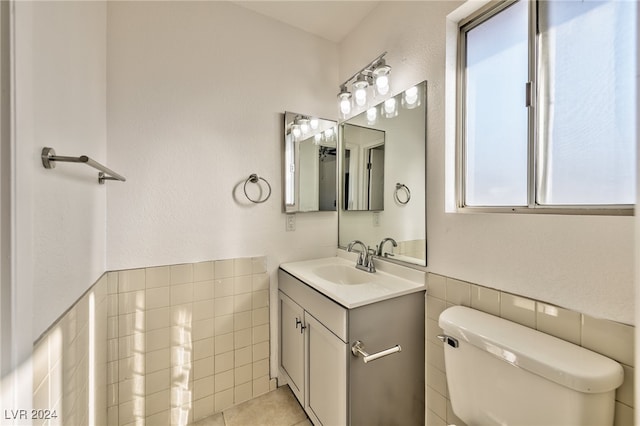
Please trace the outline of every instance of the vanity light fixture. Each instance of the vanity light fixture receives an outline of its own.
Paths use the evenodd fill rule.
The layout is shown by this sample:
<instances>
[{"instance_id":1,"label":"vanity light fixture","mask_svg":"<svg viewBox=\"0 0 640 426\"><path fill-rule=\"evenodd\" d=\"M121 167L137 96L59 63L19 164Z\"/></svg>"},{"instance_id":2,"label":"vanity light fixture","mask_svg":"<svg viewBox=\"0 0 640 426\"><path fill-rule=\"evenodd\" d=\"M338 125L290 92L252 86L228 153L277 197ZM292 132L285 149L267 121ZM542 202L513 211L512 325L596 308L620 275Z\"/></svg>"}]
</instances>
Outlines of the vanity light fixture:
<instances>
[{"instance_id":1,"label":"vanity light fixture","mask_svg":"<svg viewBox=\"0 0 640 426\"><path fill-rule=\"evenodd\" d=\"M317 145L324 141L331 141L335 133L334 127L324 128L320 127L320 121L317 117L313 117L299 114L286 124L286 136L291 138L291 142L312 139L313 143Z\"/></svg>"},{"instance_id":2,"label":"vanity light fixture","mask_svg":"<svg viewBox=\"0 0 640 426\"><path fill-rule=\"evenodd\" d=\"M378 108L379 107L375 106L370 108L366 111L367 124L372 125L376 124L378 117Z\"/></svg>"},{"instance_id":3,"label":"vanity light fixture","mask_svg":"<svg viewBox=\"0 0 640 426\"><path fill-rule=\"evenodd\" d=\"M363 109L367 107L369 96L370 87L374 95L384 96L390 93L390 87L389 76L391 68L386 62L384 57L388 52L384 52L364 67L358 71L340 85L340 92L338 95L341 117L346 119L351 112L352 107ZM352 81L353 96L346 86Z\"/></svg>"},{"instance_id":4,"label":"vanity light fixture","mask_svg":"<svg viewBox=\"0 0 640 426\"><path fill-rule=\"evenodd\" d=\"M289 130L295 139L300 139L298 138L305 137L313 128L313 124L314 120L315 120L315 128L317 129L318 125L318 121L317 119L311 119L310 117L301 115L297 115L289 125Z\"/></svg>"},{"instance_id":5,"label":"vanity light fixture","mask_svg":"<svg viewBox=\"0 0 640 426\"><path fill-rule=\"evenodd\" d=\"M392 118L397 116L398 114L398 107L397 103L396 98L390 98L386 100L385 100L383 104L384 117L388 118Z\"/></svg>"},{"instance_id":6,"label":"vanity light fixture","mask_svg":"<svg viewBox=\"0 0 640 426\"><path fill-rule=\"evenodd\" d=\"M335 132L333 127L329 127L331 128L327 128L324 133L325 140L331 140L334 136Z\"/></svg>"},{"instance_id":7,"label":"vanity light fixture","mask_svg":"<svg viewBox=\"0 0 640 426\"><path fill-rule=\"evenodd\" d=\"M406 109L413 109L421 105L420 101L419 90L417 86L413 86L405 91L402 96L402 107Z\"/></svg>"},{"instance_id":8,"label":"vanity light fixture","mask_svg":"<svg viewBox=\"0 0 640 426\"><path fill-rule=\"evenodd\" d=\"M294 137L294 138L298 139L302 134L302 132L300 126L296 124L293 124L291 128L291 132Z\"/></svg>"},{"instance_id":9,"label":"vanity light fixture","mask_svg":"<svg viewBox=\"0 0 640 426\"><path fill-rule=\"evenodd\" d=\"M357 80L353 83L354 91L354 96L355 102L358 107L362 107L366 105L367 101L367 88L369 87L369 83L367 77L362 73L358 75Z\"/></svg>"},{"instance_id":10,"label":"vanity light fixture","mask_svg":"<svg viewBox=\"0 0 640 426\"><path fill-rule=\"evenodd\" d=\"M345 118L350 114L351 110L351 99L352 95L347 89L345 85L341 85L340 92L338 95L341 118Z\"/></svg>"},{"instance_id":11,"label":"vanity light fixture","mask_svg":"<svg viewBox=\"0 0 640 426\"><path fill-rule=\"evenodd\" d=\"M306 135L310 130L310 121L307 117L304 117L297 119L301 131L303 135Z\"/></svg>"},{"instance_id":12,"label":"vanity light fixture","mask_svg":"<svg viewBox=\"0 0 640 426\"><path fill-rule=\"evenodd\" d=\"M384 59L381 60L372 71L374 78L376 90L378 94L382 95L386 95L390 90L389 75L391 67L387 65Z\"/></svg>"}]
</instances>

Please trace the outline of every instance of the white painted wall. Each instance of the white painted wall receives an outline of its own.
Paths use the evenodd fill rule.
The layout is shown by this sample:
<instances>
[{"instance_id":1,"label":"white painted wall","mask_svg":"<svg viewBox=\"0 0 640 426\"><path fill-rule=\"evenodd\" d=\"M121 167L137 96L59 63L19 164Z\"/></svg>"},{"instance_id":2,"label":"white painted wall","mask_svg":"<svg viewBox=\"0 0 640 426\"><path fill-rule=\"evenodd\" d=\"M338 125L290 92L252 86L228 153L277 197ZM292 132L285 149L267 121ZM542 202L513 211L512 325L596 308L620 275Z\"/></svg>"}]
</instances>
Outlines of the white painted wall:
<instances>
[{"instance_id":1,"label":"white painted wall","mask_svg":"<svg viewBox=\"0 0 640 426\"><path fill-rule=\"evenodd\" d=\"M31 343L85 292L105 270L106 188L97 183L97 171L80 164L60 164L53 170L44 169L39 156L43 146L54 147L58 155L73 156L87 155L116 169L119 164L109 164L106 155L106 2L15 2L15 58L15 189L17 281L20 292L15 309L22 315L33 315L21 324L22 331Z\"/></svg>"},{"instance_id":2,"label":"white painted wall","mask_svg":"<svg viewBox=\"0 0 640 426\"><path fill-rule=\"evenodd\" d=\"M630 217L483 214L445 213L445 27L447 15L462 3L453 1L431 2L382 2L340 46L340 78L346 78L382 51L388 51L387 61L392 67L392 89L395 93L424 79L428 80L427 197L428 267L430 271L544 301L592 315L630 324L634 324L634 219Z\"/></svg>"},{"instance_id":3,"label":"white painted wall","mask_svg":"<svg viewBox=\"0 0 640 426\"><path fill-rule=\"evenodd\" d=\"M126 184L108 186L107 270L256 256L266 256L271 282L271 371L277 371L277 267L286 261L334 255L337 244L337 212L297 213L295 232L287 232L283 210L282 171L284 144L284 111L290 111L330 118L336 115L337 45L228 2L108 2L108 113L109 157L128 178ZM270 199L262 204L252 204L244 197L243 184L252 172L270 181L272 192Z\"/></svg>"},{"instance_id":4,"label":"white painted wall","mask_svg":"<svg viewBox=\"0 0 640 426\"><path fill-rule=\"evenodd\" d=\"M15 254L17 250L14 237L16 233L14 227L17 221L15 213L15 169L13 165L13 153L17 151L15 141L12 135L13 125L12 121L11 58L12 20L13 16L9 2L0 2L0 9L0 185L0 406L5 407L19 406L28 410L32 403L32 367L30 359L32 345L31 334L32 313L31 282L28 287L19 285L16 275L17 260Z\"/></svg>"},{"instance_id":5,"label":"white painted wall","mask_svg":"<svg viewBox=\"0 0 640 426\"><path fill-rule=\"evenodd\" d=\"M282 261L334 252L337 242L336 223L336 212L297 214L296 232L286 232L282 193L283 113L288 110L324 117L333 117L337 74L337 47L333 44L228 2L109 2L108 69L108 110L109 156L129 179L125 184L108 186L108 270L204 260L266 255L272 272ZM241 186L252 172L270 181L272 197L264 204L252 204L245 197Z\"/></svg>"}]
</instances>

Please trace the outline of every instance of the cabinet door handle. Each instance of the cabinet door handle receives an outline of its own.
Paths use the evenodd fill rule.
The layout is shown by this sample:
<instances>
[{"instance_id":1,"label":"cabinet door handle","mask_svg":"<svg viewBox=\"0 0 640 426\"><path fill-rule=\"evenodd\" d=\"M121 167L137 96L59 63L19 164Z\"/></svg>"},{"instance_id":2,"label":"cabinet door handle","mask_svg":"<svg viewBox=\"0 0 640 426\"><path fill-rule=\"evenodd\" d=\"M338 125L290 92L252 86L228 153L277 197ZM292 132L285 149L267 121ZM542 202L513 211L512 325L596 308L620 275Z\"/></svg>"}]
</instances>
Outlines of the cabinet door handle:
<instances>
[{"instance_id":1,"label":"cabinet door handle","mask_svg":"<svg viewBox=\"0 0 640 426\"><path fill-rule=\"evenodd\" d=\"M296 324L295 326L297 330L298 326L302 324L302 321L298 318L294 319L296 320Z\"/></svg>"},{"instance_id":2,"label":"cabinet door handle","mask_svg":"<svg viewBox=\"0 0 640 426\"><path fill-rule=\"evenodd\" d=\"M308 326L302 325L301 324L300 333L303 334L304 332L304 331L307 327Z\"/></svg>"}]
</instances>

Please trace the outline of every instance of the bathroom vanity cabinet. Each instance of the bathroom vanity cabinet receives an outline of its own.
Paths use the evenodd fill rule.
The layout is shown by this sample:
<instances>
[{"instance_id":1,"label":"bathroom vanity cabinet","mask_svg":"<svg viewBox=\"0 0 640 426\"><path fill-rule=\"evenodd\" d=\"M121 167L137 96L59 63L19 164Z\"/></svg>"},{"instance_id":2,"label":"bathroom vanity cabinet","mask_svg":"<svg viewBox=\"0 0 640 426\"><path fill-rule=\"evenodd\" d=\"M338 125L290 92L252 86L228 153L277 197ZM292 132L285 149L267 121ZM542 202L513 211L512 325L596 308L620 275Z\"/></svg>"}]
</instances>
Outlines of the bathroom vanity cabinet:
<instances>
[{"instance_id":1,"label":"bathroom vanity cabinet","mask_svg":"<svg viewBox=\"0 0 640 426\"><path fill-rule=\"evenodd\" d=\"M355 308L348 309L281 269L279 269L279 284L280 378L285 380L315 425L386 425L391 424L424 425L424 290L380 301ZM364 363L363 357L352 354L352 348L360 340L366 352L371 354L400 345L401 351Z\"/></svg>"}]
</instances>

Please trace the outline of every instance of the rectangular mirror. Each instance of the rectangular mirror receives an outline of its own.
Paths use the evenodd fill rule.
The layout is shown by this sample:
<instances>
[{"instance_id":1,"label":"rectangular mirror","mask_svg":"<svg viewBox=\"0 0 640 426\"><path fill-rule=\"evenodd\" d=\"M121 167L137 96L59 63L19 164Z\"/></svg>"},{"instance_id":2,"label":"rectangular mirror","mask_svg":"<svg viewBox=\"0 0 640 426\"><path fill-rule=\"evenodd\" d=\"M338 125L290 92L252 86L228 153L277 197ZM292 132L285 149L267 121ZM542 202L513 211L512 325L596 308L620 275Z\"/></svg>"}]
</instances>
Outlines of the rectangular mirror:
<instances>
[{"instance_id":1,"label":"rectangular mirror","mask_svg":"<svg viewBox=\"0 0 640 426\"><path fill-rule=\"evenodd\" d=\"M337 161L337 122L291 112L285 112L284 117L285 140L284 161L284 209L286 213L302 212L335 211L337 207L336 197Z\"/></svg>"},{"instance_id":2,"label":"rectangular mirror","mask_svg":"<svg viewBox=\"0 0 640 426\"><path fill-rule=\"evenodd\" d=\"M386 101L370 108L340 124L339 129L340 175L339 246L345 248L352 240L361 240L369 247L376 250L379 256L402 262L426 266L426 109L427 83L423 82Z\"/></svg>"},{"instance_id":3,"label":"rectangular mirror","mask_svg":"<svg viewBox=\"0 0 640 426\"><path fill-rule=\"evenodd\" d=\"M344 150L344 160L342 169L344 186L344 210L358 210L379 211L384 209L384 176L385 132L381 130L346 123L342 124L342 134Z\"/></svg>"}]
</instances>

